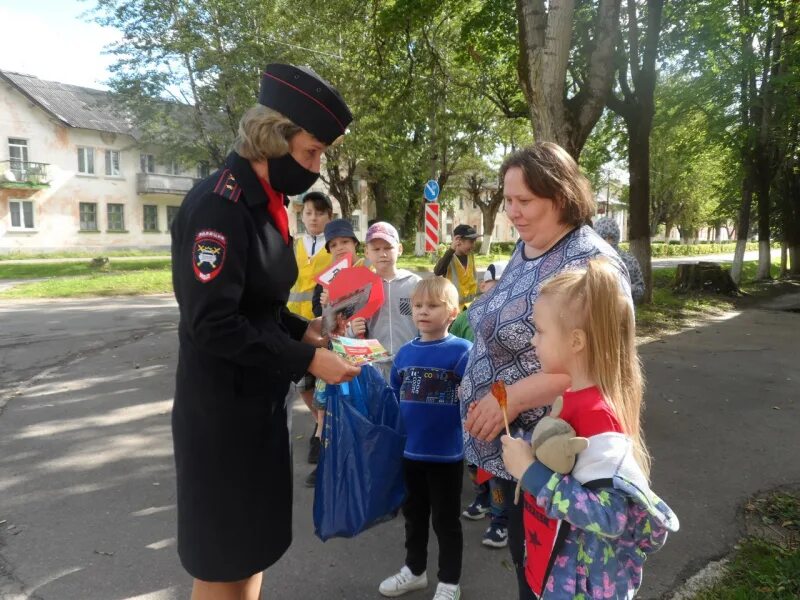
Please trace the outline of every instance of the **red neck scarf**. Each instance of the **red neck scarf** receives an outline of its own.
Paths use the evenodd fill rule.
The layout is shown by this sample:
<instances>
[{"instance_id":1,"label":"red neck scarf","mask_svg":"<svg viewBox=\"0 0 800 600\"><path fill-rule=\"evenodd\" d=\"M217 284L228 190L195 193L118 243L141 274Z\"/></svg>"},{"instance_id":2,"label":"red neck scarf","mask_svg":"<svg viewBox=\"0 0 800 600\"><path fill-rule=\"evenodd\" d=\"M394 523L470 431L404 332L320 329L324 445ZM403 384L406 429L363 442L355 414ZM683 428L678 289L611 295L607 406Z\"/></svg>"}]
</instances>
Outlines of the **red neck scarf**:
<instances>
[{"instance_id":1,"label":"red neck scarf","mask_svg":"<svg viewBox=\"0 0 800 600\"><path fill-rule=\"evenodd\" d=\"M276 227L287 245L289 241L289 236L288 215L284 205L284 195L272 188L266 179L259 177L258 178L268 198L268 202L267 209Z\"/></svg>"}]
</instances>

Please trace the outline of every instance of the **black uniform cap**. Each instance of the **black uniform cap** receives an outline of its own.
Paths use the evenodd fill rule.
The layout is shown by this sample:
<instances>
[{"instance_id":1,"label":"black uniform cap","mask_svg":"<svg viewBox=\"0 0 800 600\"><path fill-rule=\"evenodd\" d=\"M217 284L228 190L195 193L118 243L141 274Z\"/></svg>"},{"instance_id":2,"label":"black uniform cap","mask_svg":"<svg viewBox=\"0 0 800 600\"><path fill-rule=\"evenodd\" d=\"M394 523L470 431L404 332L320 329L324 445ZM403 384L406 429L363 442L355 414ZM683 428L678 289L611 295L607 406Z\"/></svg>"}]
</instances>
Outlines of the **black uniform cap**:
<instances>
[{"instance_id":1,"label":"black uniform cap","mask_svg":"<svg viewBox=\"0 0 800 600\"><path fill-rule=\"evenodd\" d=\"M268 65L263 73L259 98L259 103L282 114L326 144L330 144L344 134L353 117L345 101L337 90L308 67L297 67L292 65L272 63Z\"/></svg>"}]
</instances>

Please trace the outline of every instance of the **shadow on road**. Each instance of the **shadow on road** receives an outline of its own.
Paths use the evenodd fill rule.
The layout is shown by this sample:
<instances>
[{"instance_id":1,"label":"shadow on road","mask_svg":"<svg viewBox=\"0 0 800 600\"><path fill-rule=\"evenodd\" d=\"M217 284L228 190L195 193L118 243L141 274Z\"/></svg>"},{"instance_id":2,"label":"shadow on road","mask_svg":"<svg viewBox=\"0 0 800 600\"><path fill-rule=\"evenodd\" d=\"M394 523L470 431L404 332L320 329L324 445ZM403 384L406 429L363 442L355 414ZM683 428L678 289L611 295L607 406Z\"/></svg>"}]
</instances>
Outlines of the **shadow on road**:
<instances>
[{"instance_id":1,"label":"shadow on road","mask_svg":"<svg viewBox=\"0 0 800 600\"><path fill-rule=\"evenodd\" d=\"M168 600L188 597L189 579L178 563L175 546L175 495L169 415L177 350L174 331L159 331L135 341L82 358L42 378L9 403L0 419L0 522L0 556L0 597L14 598L23 582L27 594L46 600ZM654 458L653 487L677 511L682 527L646 565L641 598L658 598L708 560L728 552L740 533L737 516L740 503L758 490L800 481L800 450L797 382L800 376L796 336L800 328L800 315L791 312L754 310L641 347L648 378L646 432ZM304 462L311 419L295 409L295 541L289 552L265 577L265 598L353 600L377 598L377 583L400 567L404 556L401 518L371 530L354 540L334 540L324 544L314 537L310 511L314 492L301 485L311 467ZM514 585L507 550L490 551L479 544L488 521L465 523L464 594L470 598L513 597ZM435 558L429 559L429 576L435 580ZM432 595L433 585L428 592L408 596L413 600ZM465 484L464 503L471 501L471 489ZM431 557L437 556L432 534Z\"/></svg>"}]
</instances>

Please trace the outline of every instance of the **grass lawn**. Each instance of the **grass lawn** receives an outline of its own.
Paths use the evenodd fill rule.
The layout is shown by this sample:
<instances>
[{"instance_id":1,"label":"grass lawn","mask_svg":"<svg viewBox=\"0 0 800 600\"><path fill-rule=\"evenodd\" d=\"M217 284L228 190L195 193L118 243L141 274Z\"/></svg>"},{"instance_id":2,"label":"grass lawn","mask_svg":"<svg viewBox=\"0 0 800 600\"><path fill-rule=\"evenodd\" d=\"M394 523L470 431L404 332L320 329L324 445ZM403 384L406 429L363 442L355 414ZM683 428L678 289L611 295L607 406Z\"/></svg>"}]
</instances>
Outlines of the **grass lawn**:
<instances>
[{"instance_id":1,"label":"grass lawn","mask_svg":"<svg viewBox=\"0 0 800 600\"><path fill-rule=\"evenodd\" d=\"M46 263L23 263L5 264L0 260L0 279L27 279L86 275L109 275L122 271L140 271L169 270L171 261L167 259L156 258L152 259L128 260L112 257L107 264L101 267L92 266L90 259L72 262Z\"/></svg>"},{"instance_id":2,"label":"grass lawn","mask_svg":"<svg viewBox=\"0 0 800 600\"><path fill-rule=\"evenodd\" d=\"M751 534L738 544L728 566L727 572L720 581L695 595L693 600L788 600L800 598L800 499L796 493L777 492L750 502L745 508L748 520L757 525L747 527Z\"/></svg>"},{"instance_id":3,"label":"grass lawn","mask_svg":"<svg viewBox=\"0 0 800 600\"><path fill-rule=\"evenodd\" d=\"M637 307L637 329L640 336L653 336L672 330L680 329L698 321L723 314L736 308L741 299L726 296L703 293L678 294L671 289L675 277L676 267L653 270L653 302L649 305ZM755 282L758 261L746 261L743 267L741 288L743 292L756 298L766 293L774 284L770 282ZM777 274L781 263L777 260L773 265L773 275Z\"/></svg>"},{"instance_id":4,"label":"grass lawn","mask_svg":"<svg viewBox=\"0 0 800 600\"><path fill-rule=\"evenodd\" d=\"M131 260L111 257L108 263L101 267L93 267L88 259L57 263L0 264L0 279L48 279L43 281L20 284L0 293L0 298L54 298L172 293L170 260L161 258ZM640 336L650 337L685 327L691 324L736 308L737 299L707 294L676 294L671 290L676 268L654 269L653 304L637 308L637 328ZM742 289L756 296L771 285L753 282L757 266L757 261L745 262ZM399 266L407 269L432 272L435 261L428 257L405 256L399 262ZM477 256L478 265L484 267L495 260L507 260L505 255Z\"/></svg>"},{"instance_id":5,"label":"grass lawn","mask_svg":"<svg viewBox=\"0 0 800 600\"><path fill-rule=\"evenodd\" d=\"M42 259L77 258L86 258L90 259L98 256L115 257L146 256L164 256L170 253L169 247L160 249L125 249L105 251L68 250L57 252L43 252L39 253L21 252L12 252L0 254L0 264L4 261L11 260Z\"/></svg>"}]
</instances>

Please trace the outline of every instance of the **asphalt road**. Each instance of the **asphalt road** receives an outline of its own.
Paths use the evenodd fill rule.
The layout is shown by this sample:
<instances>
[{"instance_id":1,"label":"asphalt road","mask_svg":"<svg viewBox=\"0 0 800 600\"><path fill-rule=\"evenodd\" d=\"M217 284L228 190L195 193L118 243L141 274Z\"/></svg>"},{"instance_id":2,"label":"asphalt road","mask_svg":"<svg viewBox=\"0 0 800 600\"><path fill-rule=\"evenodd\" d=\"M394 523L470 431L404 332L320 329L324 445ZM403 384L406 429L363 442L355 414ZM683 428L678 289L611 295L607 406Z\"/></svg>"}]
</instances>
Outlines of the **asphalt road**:
<instances>
[{"instance_id":1,"label":"asphalt road","mask_svg":"<svg viewBox=\"0 0 800 600\"><path fill-rule=\"evenodd\" d=\"M175 548L175 497L169 418L176 352L175 301L167 297L0 303L0 404L7 403L0 416L0 597L4 600L169 600L188 597L190 580L178 563ZM800 482L800 462L785 458L800 455L797 342L800 313L776 309L753 310L645 345L641 349L648 380L646 431L654 459L653 488L673 507L681 521L681 530L646 564L641 599L661 598L711 559L724 555L740 536L737 514L743 502L756 491ZM314 537L311 516L312 491L301 485L310 467L304 463L310 420L303 407L294 404L295 488L294 542L288 553L264 577L264 599L378 599L377 583L400 567L403 559L403 526L399 519L372 529L353 540L320 541ZM486 522L465 523L464 598L513 597L514 583L506 550L489 550L478 544ZM800 309L800 296L783 300L785 309ZM432 596L431 590L407 596L413 600ZM429 574L435 582L435 558L429 560ZM465 486L464 505L472 499Z\"/></svg>"}]
</instances>

